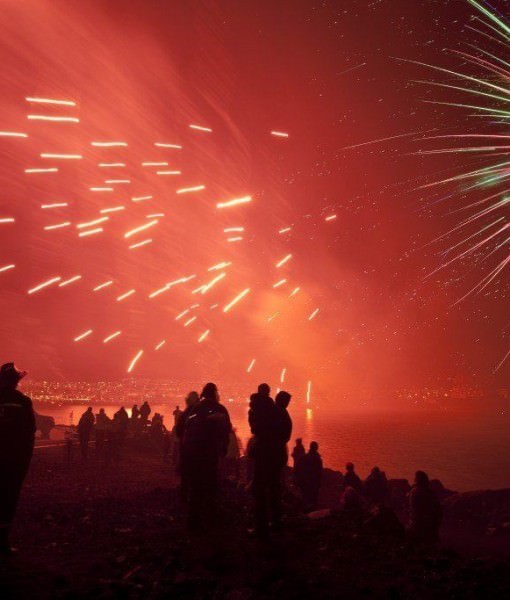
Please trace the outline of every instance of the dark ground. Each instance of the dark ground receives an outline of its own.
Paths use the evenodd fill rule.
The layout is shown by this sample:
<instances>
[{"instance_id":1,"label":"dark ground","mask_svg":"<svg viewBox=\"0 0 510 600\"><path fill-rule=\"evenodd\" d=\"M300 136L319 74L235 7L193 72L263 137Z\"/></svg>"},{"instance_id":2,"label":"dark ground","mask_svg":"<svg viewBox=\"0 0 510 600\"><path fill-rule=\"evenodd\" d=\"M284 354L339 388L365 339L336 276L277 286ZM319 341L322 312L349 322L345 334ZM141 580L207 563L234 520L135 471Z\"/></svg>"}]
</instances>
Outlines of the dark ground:
<instances>
[{"instance_id":1,"label":"dark ground","mask_svg":"<svg viewBox=\"0 0 510 600\"><path fill-rule=\"evenodd\" d=\"M153 453L128 451L117 466L106 468L96 461L92 450L90 462L83 466L78 461L70 466L63 465L61 448L37 450L23 493L12 539L20 552L0 565L1 598L213 598L235 600L258 598L463 598L510 598L510 562L504 558L463 556L443 548L421 551L414 549L404 540L382 539L341 512L315 521L306 517L294 506L289 506L285 531L273 535L269 543L261 543L249 537L246 531L250 524L250 496L232 485L224 487L222 516L211 524L211 532L198 536L189 536L183 527L172 468Z\"/></svg>"}]
</instances>

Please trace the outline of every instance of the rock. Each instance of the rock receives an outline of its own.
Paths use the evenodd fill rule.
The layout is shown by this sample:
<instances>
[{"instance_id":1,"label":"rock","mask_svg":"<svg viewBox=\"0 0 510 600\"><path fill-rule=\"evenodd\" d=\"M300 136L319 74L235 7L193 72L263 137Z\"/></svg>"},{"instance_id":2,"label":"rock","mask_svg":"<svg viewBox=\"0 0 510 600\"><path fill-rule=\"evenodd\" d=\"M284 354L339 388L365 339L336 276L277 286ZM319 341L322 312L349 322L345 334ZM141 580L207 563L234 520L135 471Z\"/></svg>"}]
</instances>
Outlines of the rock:
<instances>
[{"instance_id":1,"label":"rock","mask_svg":"<svg viewBox=\"0 0 510 600\"><path fill-rule=\"evenodd\" d=\"M307 513L307 517L312 520L317 520L331 515L331 509L321 509L323 510L318 510Z\"/></svg>"}]
</instances>

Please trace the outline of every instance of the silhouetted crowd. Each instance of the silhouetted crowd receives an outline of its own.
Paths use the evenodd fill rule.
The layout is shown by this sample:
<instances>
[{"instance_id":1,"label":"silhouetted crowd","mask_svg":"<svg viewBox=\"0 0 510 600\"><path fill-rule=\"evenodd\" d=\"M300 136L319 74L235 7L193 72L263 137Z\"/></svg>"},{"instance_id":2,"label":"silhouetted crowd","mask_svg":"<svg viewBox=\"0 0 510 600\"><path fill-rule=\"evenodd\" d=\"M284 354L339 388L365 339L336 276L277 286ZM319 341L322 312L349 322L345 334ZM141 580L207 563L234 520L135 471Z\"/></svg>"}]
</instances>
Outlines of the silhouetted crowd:
<instances>
[{"instance_id":1,"label":"silhouetted crowd","mask_svg":"<svg viewBox=\"0 0 510 600\"><path fill-rule=\"evenodd\" d=\"M91 406L81 415L77 428L81 460L87 461L90 442L94 436L97 455L107 463L117 459L128 437L163 440L164 458L168 461L171 455L180 479L180 495L189 531L203 531L220 518L221 498L220 478L224 476L240 482L240 444L226 408L221 403L217 385L208 382L200 394L193 391L186 398L184 411L178 405L173 412L174 423L170 431L165 427L163 416L155 412L150 421L151 408L147 402L131 407L131 417L123 406L110 419L102 408L95 416ZM283 497L290 495L298 498L304 511L310 514L319 509L323 465L318 443L312 440L307 451L300 437L296 439L291 455L293 465L289 477L288 446L292 432L292 420L288 411L291 394L280 390L273 401L269 385L262 383L250 397L248 419L252 435L248 443L243 461L246 488L253 492L254 526L249 532L264 540L284 526ZM6 363L0 369L0 552L10 552L9 533L20 491L30 463L34 445L36 427L31 400L17 389L18 383L26 373L17 369L13 363ZM355 516L370 507L370 524L379 531L403 528L388 504L389 487L385 473L375 466L364 482L357 474L353 463L347 463L342 479L341 508ZM441 506L430 486L427 474L418 470L408 499L410 520L407 533L415 542L428 544L437 542L441 516ZM70 438L65 447L69 460L73 445Z\"/></svg>"}]
</instances>

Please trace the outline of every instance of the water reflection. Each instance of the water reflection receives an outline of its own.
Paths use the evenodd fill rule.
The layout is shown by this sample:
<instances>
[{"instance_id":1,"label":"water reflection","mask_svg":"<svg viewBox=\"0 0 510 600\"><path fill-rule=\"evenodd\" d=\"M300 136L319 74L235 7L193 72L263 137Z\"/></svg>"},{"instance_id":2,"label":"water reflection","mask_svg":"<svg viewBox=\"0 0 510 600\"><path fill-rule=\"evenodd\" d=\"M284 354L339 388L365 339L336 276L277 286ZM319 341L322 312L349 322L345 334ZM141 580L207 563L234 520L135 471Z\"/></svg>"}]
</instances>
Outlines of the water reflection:
<instances>
[{"instance_id":1,"label":"water reflection","mask_svg":"<svg viewBox=\"0 0 510 600\"><path fill-rule=\"evenodd\" d=\"M510 415L493 412L471 414L415 411L402 412L367 412L340 413L315 406L311 408L291 404L290 413L294 423L291 445L298 436L307 447L311 441L317 441L326 466L342 470L347 461L354 462L361 476L366 476L373 466L379 466L391 477L405 477L411 480L417 468L423 469L452 489L467 490L508 487L510 468ZM53 415L58 423L68 424L72 412L75 424L87 406L81 405L54 406L46 404L36 407L41 414ZM234 426L245 447L250 434L247 418L247 405L227 402ZM175 403L151 405L153 412L163 413L166 426L172 427ZM118 407L106 407L106 413L111 417ZM94 412L98 413L99 407L94 406Z\"/></svg>"}]
</instances>

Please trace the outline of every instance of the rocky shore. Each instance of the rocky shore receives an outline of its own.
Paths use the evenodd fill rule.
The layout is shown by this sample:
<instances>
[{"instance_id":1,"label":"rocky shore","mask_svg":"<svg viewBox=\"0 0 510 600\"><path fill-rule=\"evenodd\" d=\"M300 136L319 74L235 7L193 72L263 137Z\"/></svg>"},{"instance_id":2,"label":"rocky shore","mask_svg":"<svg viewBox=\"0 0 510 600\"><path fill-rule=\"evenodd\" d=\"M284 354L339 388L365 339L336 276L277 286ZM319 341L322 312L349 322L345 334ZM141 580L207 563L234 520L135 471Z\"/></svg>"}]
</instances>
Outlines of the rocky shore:
<instances>
[{"instance_id":1,"label":"rocky shore","mask_svg":"<svg viewBox=\"0 0 510 600\"><path fill-rule=\"evenodd\" d=\"M455 494L436 483L446 515L439 548L418 549L413 547L402 537L370 527L367 514L352 516L339 510L340 474L326 469L320 500L323 511L306 517L290 495L287 499L287 519L283 532L273 535L269 544L255 541L249 535L251 497L243 488L224 483L222 512L205 535L189 536L182 523L173 469L153 450L128 447L118 463L105 468L92 452L88 463L64 464L62 448L47 448L36 451L18 511L13 538L20 551L0 565L1 598L213 598L234 600L263 598L510 598L510 490ZM405 480L391 480L391 501L400 519L405 520L405 496L408 484Z\"/></svg>"}]
</instances>

